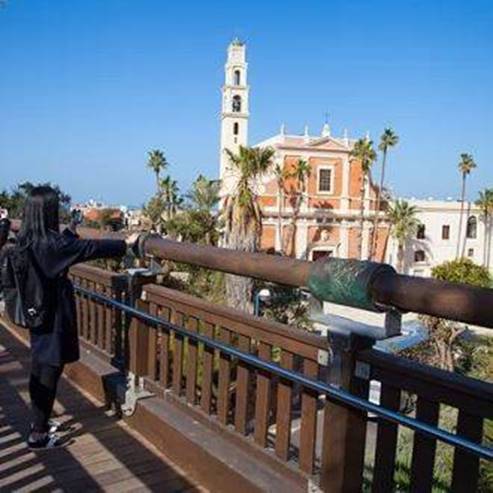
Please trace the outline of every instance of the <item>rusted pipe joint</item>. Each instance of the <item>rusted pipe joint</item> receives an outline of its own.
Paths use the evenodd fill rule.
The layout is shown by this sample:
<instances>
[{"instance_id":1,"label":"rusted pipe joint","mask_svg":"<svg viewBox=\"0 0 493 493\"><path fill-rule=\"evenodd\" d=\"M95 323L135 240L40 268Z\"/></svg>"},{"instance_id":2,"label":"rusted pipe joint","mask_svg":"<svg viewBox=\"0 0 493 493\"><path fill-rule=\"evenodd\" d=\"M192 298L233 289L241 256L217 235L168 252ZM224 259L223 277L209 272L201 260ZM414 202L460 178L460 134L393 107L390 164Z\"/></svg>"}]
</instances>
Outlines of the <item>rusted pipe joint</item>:
<instances>
[{"instance_id":1,"label":"rusted pipe joint","mask_svg":"<svg viewBox=\"0 0 493 493\"><path fill-rule=\"evenodd\" d=\"M308 286L312 294L321 301L326 301L362 309L376 311L383 311L383 307L374 302L371 292L371 287L375 278L383 274L395 274L395 270L390 265L367 261L360 261L352 259L330 258L322 258L313 263L308 280Z\"/></svg>"}]
</instances>

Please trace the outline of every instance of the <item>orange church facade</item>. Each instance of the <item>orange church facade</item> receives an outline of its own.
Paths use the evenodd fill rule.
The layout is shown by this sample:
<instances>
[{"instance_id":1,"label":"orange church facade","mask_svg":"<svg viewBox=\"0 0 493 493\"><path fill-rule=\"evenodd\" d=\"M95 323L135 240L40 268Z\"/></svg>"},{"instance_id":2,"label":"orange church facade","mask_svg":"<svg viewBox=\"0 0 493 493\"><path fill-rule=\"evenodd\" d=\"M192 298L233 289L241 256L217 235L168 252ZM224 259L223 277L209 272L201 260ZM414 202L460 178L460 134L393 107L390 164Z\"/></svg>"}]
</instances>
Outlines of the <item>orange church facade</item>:
<instances>
[{"instance_id":1,"label":"orange church facade","mask_svg":"<svg viewBox=\"0 0 493 493\"><path fill-rule=\"evenodd\" d=\"M355 141L347 137L337 138L330 135L330 129L326 123L321 136L297 135L286 135L282 129L278 135L259 143L256 147L272 147L275 151L275 162L289 174L301 159L309 165L310 173L303 191L299 181L292 177L286 178L280 192L274 171L264 176L257 190L263 214L261 249L269 251L280 251L298 258L314 260L323 255L332 255L345 258L369 258L376 204L376 186L363 178L361 164L350 155ZM374 260L384 261L389 233L389 226L385 219L383 211L385 202L381 207ZM360 225L361 187L364 180L364 223L362 234ZM359 244L361 240L363 254L359 255Z\"/></svg>"}]
</instances>

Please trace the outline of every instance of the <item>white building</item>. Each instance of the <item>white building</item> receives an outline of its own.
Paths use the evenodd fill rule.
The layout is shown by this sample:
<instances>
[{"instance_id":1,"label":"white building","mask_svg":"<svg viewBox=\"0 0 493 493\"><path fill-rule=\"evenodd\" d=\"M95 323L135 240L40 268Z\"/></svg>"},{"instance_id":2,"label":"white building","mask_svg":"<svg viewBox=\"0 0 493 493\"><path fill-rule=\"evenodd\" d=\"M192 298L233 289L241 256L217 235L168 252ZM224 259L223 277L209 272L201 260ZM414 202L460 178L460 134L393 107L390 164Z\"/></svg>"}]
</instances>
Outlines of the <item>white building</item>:
<instances>
[{"instance_id":1,"label":"white building","mask_svg":"<svg viewBox=\"0 0 493 493\"><path fill-rule=\"evenodd\" d=\"M486 226L481 209L472 203L465 203L460 245L458 242L461 205L460 201L446 200L423 200L409 199L409 204L415 206L418 210L417 216L421 224L414 238L410 239L405 247L404 260L404 273L420 276L430 276L433 267L446 261L454 260L458 255L469 258L477 264L487 266L493 272L493 247L491 227ZM392 238L387 253L387 261L395 265L397 261L397 242Z\"/></svg>"}]
</instances>

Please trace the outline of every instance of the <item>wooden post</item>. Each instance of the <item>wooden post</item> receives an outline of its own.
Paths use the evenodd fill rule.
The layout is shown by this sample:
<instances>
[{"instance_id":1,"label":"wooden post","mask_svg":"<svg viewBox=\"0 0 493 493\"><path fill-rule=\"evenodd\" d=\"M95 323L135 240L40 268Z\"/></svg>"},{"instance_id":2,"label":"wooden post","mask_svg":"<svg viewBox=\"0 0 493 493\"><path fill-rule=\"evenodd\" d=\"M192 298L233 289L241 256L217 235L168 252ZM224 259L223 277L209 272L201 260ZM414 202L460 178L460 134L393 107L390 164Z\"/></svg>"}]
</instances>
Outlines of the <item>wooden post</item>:
<instances>
[{"instance_id":1,"label":"wooden post","mask_svg":"<svg viewBox=\"0 0 493 493\"><path fill-rule=\"evenodd\" d=\"M149 356L150 330L155 330L133 317L129 320L128 335L128 370L137 377L142 377L148 375L149 371ZM155 281L155 275L150 275L147 271L141 272L129 273L128 277L127 292L127 302L139 310L149 313L149 307L147 303L141 299L142 290L145 284L151 283Z\"/></svg>"},{"instance_id":2,"label":"wooden post","mask_svg":"<svg viewBox=\"0 0 493 493\"><path fill-rule=\"evenodd\" d=\"M323 429L323 436L320 485L323 491L333 493L345 493L360 492L362 488L363 478L367 417L365 412L327 400L325 407ZM331 383L349 391L353 394L366 399L369 392L369 381L365 374L365 367L356 368L356 359L357 351L371 347L375 341L351 334L330 334L329 338L331 350L333 355L330 374ZM355 376L356 369L361 377Z\"/></svg>"},{"instance_id":3,"label":"wooden post","mask_svg":"<svg viewBox=\"0 0 493 493\"><path fill-rule=\"evenodd\" d=\"M132 318L129 329L129 361L128 370L137 377L142 377L148 375L149 349L149 331L154 330L136 318ZM135 304L136 308L143 311L148 311L148 304L138 299Z\"/></svg>"}]
</instances>

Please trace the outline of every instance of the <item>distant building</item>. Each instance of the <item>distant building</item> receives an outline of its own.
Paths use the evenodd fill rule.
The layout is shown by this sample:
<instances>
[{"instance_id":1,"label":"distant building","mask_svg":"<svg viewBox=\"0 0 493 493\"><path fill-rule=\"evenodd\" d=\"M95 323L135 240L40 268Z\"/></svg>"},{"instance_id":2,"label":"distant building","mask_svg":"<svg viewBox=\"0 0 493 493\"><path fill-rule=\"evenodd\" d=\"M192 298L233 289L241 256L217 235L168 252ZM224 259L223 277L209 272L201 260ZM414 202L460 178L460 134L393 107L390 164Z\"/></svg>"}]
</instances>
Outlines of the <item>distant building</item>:
<instances>
[{"instance_id":1,"label":"distant building","mask_svg":"<svg viewBox=\"0 0 493 493\"><path fill-rule=\"evenodd\" d=\"M293 221L296 182L291 178L286 180L281 195L273 168L256 184L263 215L262 250L278 251L301 258L314 260L324 255L368 259L376 208L377 187L368 180L363 184L361 164L350 155L355 142L345 131L343 136L334 136L327 121L318 135L310 135L306 127L303 135L288 134L283 124L278 134L257 143L255 147L271 147L275 150L274 163L284 170L291 171L299 160L304 160L310 166L310 174L296 221ZM433 266L455 258L458 254L492 269L493 255L491 231L487 231L479 208L470 203L466 204L459 253L457 247L461 202L453 201L416 200L412 199L410 203L418 208L418 217L422 224L415 238L410 239L405 248L404 269L407 274L430 276ZM224 84L222 90L220 161L220 174L223 195L230 193L236 185L235 171L231 168L227 150L237 154L240 145L248 146L249 100L249 88L247 81L246 45L236 39L228 47ZM380 206L378 232L374 259L397 265L397 242L389 235L390 225L385 216L387 204L384 199ZM361 186L364 186L364 222L362 234L360 226ZM360 235L362 240L362 255L358 254Z\"/></svg>"},{"instance_id":2,"label":"distant building","mask_svg":"<svg viewBox=\"0 0 493 493\"><path fill-rule=\"evenodd\" d=\"M404 272L415 276L430 276L433 267L446 261L455 259L457 255L469 258L477 264L487 266L493 273L493 253L492 230L487 228L480 208L472 203L465 203L460 245L457 253L461 205L459 201L445 200L423 200L409 199L409 204L415 206L418 210L417 218L421 221L421 226L414 237L407 242L404 254ZM393 265L397 263L397 243L393 238L389 243L388 254L386 260Z\"/></svg>"},{"instance_id":3,"label":"distant building","mask_svg":"<svg viewBox=\"0 0 493 493\"><path fill-rule=\"evenodd\" d=\"M306 128L304 135L287 135L283 126L279 134L257 144L260 147L272 147L275 151L275 162L288 172L293 170L299 160L303 160L310 166L310 173L294 229L292 223L294 211L294 197L297 189L295 179L287 178L281 196L273 170L263 178L258 190L264 217L262 239L261 243L264 249L273 248L298 257L313 260L324 255L354 258L358 258L359 237L361 233L360 222L361 192L363 177L361 163L350 156L355 140L348 138L347 133L342 137L334 137L327 122L318 136L309 135ZM365 179L364 188L364 226L362 236L362 258L367 259L370 248L371 234L376 204L376 187ZM381 220L379 224L376 259L384 259L389 227L381 211ZM278 224L279 206L281 206L281 229Z\"/></svg>"},{"instance_id":4,"label":"distant building","mask_svg":"<svg viewBox=\"0 0 493 493\"><path fill-rule=\"evenodd\" d=\"M349 156L355 141L348 138L347 133L342 137L334 137L327 122L320 135L310 136L306 128L304 135L286 135L283 125L279 134L258 143L258 147L272 147L275 151L275 163L290 171L301 158L310 166L311 172L296 223L293 228L293 197L296 189L294 179L287 180L280 200L273 168L257 186L264 217L261 244L263 249L281 251L302 258L315 259L323 255L334 255L344 257L357 257L360 231L359 220L361 200L362 172L360 163ZM231 168L226 150L236 153L241 145L248 146L249 92L247 77L246 46L236 39L229 45L225 70L225 83L222 89L220 164L220 174L223 195L229 194L236 184L235 172ZM362 258L367 258L370 249L371 231L375 209L376 188L367 181L364 184L364 228L362 236ZM384 259L389 226L383 217L378 233L376 258ZM278 227L278 215L281 208L281 228Z\"/></svg>"}]
</instances>

